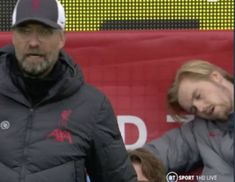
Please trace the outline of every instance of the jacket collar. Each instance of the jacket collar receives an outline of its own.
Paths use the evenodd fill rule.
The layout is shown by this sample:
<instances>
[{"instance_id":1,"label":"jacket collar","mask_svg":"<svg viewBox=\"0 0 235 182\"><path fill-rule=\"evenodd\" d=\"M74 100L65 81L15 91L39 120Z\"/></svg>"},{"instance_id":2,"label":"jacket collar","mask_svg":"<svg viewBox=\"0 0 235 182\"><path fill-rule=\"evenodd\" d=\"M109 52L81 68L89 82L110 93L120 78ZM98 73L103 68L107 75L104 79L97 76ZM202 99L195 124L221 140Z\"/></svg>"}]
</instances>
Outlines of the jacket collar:
<instances>
[{"instance_id":1,"label":"jacket collar","mask_svg":"<svg viewBox=\"0 0 235 182\"><path fill-rule=\"evenodd\" d=\"M62 50L60 53L60 60L57 61L62 61L65 66L65 72L62 78L49 90L48 94L41 102L52 100L56 101L70 96L74 94L80 87L84 82L83 75L79 67L79 65L75 64L73 60ZM10 70L7 66L7 62L9 61L13 61L11 57L15 57L15 53L14 48L12 45L8 45L0 49L0 93L28 106L32 106L31 105L28 99L23 95L22 91L17 88L10 77Z\"/></svg>"}]
</instances>

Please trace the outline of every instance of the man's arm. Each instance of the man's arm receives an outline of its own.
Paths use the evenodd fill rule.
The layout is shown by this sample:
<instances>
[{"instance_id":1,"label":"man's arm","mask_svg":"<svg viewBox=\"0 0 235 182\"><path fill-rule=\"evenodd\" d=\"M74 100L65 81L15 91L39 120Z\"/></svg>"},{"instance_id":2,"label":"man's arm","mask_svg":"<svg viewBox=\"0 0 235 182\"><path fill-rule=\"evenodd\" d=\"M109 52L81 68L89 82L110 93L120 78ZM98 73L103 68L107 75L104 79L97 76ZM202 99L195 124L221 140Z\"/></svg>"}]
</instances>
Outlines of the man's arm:
<instances>
[{"instance_id":1,"label":"man's arm","mask_svg":"<svg viewBox=\"0 0 235 182\"><path fill-rule=\"evenodd\" d=\"M200 154L198 150L196 141L194 137L194 129L193 131L194 124L192 120L191 122L184 124L179 128L174 129L168 132L164 135L161 137L146 144L144 147L145 148L150 151L162 161L168 171L170 171L185 172L190 170L196 165L201 162Z\"/></svg>"},{"instance_id":2,"label":"man's arm","mask_svg":"<svg viewBox=\"0 0 235 182\"><path fill-rule=\"evenodd\" d=\"M88 172L92 182L137 182L136 174L129 158L123 142L122 137L119 130L117 122L116 117L109 102L106 97L104 100L97 119L96 126L94 126L93 137L93 149L91 150L90 159L88 159L88 163L87 168L88 168Z\"/></svg>"}]
</instances>

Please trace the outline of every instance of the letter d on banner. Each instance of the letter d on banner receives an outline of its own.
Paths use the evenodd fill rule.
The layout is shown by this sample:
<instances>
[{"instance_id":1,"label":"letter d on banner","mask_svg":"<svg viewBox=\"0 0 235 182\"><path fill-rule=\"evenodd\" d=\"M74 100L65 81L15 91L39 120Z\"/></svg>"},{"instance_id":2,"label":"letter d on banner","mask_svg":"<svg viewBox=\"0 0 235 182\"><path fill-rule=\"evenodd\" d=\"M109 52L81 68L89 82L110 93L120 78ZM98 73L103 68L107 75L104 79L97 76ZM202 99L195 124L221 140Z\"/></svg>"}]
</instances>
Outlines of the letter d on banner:
<instances>
[{"instance_id":1,"label":"letter d on banner","mask_svg":"<svg viewBox=\"0 0 235 182\"><path fill-rule=\"evenodd\" d=\"M137 141L135 143L127 145L126 143L125 147L126 145L126 149L134 149L143 146L147 140L147 131L146 126L143 120L138 117L134 116L126 115L117 116L118 123L121 134L125 144L125 124L130 123L128 124L133 124L137 127L139 135Z\"/></svg>"}]
</instances>

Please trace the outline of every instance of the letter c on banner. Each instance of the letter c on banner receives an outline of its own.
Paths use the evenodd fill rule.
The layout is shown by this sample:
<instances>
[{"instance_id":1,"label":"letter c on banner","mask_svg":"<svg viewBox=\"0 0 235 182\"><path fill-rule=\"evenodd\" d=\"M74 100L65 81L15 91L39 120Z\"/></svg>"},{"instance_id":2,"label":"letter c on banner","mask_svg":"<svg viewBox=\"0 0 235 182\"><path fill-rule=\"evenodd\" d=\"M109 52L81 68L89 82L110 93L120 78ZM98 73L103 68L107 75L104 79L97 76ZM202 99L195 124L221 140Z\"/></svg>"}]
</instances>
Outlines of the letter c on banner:
<instances>
[{"instance_id":1,"label":"letter c on banner","mask_svg":"<svg viewBox=\"0 0 235 182\"><path fill-rule=\"evenodd\" d=\"M137 127L139 134L137 141L135 143L127 145L126 143L125 147L126 145L126 149L133 149L141 147L146 143L147 139L147 131L146 126L143 120L138 117L134 116L126 115L120 115L122 116L117 116L118 123L121 134L125 144L125 124L130 123L128 124L133 124Z\"/></svg>"}]
</instances>

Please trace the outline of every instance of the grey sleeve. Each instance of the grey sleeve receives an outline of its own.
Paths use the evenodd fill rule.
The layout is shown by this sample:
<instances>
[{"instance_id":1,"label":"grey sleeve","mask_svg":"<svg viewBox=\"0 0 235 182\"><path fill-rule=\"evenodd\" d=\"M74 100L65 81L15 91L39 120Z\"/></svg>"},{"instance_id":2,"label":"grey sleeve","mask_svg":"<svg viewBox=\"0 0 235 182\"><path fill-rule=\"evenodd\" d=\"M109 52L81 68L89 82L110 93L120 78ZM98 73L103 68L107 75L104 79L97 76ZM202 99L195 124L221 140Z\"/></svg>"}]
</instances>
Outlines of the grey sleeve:
<instances>
[{"instance_id":1,"label":"grey sleeve","mask_svg":"<svg viewBox=\"0 0 235 182\"><path fill-rule=\"evenodd\" d=\"M172 171L181 172L183 171L186 172L190 170L195 166L201 163L201 159L196 140L194 136L194 131L193 129L194 125L192 120L191 122L183 124L180 128L178 128L171 130L158 139L151 141L143 147L150 151L157 157L162 161L168 171Z\"/></svg>"},{"instance_id":2,"label":"grey sleeve","mask_svg":"<svg viewBox=\"0 0 235 182\"><path fill-rule=\"evenodd\" d=\"M101 109L97 119L96 126L94 126L93 151L91 156L93 158L90 163L88 171L92 182L137 182L136 174L129 158L123 142L122 137L119 130L117 120L110 103L107 98L105 98Z\"/></svg>"}]
</instances>

